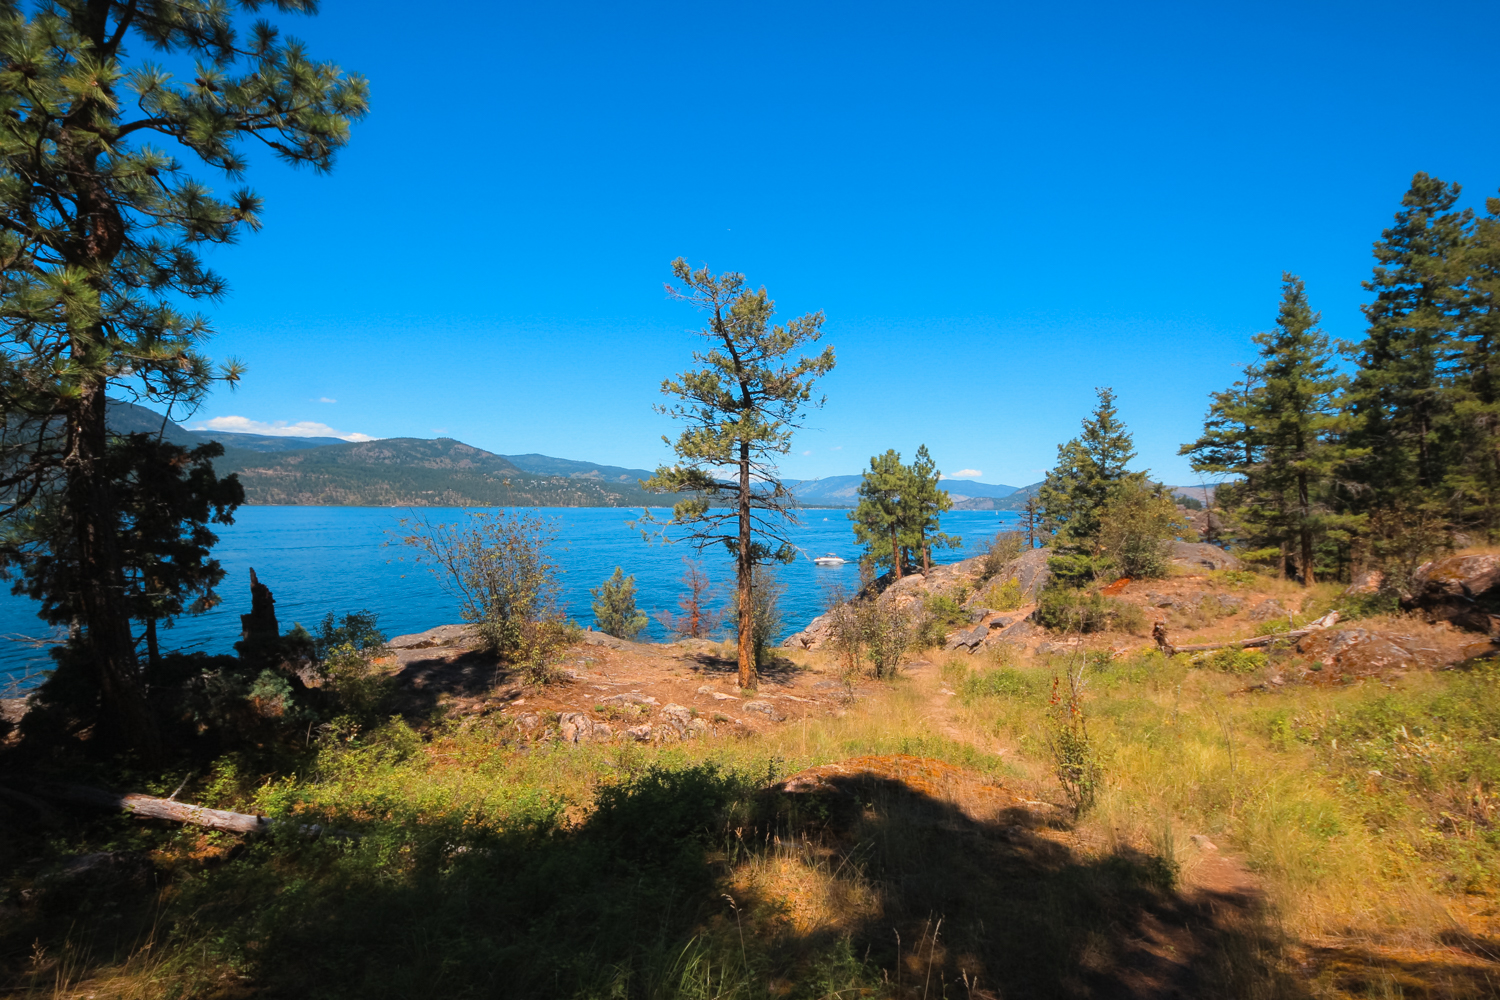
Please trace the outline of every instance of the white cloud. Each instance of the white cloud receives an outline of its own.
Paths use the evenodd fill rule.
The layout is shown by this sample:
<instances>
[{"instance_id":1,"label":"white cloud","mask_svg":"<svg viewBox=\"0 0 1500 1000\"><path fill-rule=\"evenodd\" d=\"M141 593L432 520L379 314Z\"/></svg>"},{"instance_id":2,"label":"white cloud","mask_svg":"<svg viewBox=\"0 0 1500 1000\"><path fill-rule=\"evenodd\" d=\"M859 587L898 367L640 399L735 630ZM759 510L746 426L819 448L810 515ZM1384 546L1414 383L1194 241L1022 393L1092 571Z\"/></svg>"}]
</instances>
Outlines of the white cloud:
<instances>
[{"instance_id":1,"label":"white cloud","mask_svg":"<svg viewBox=\"0 0 1500 1000\"><path fill-rule=\"evenodd\" d=\"M802 452L802 456L810 456L813 452L810 450L806 450Z\"/></svg>"},{"instance_id":2,"label":"white cloud","mask_svg":"<svg viewBox=\"0 0 1500 1000\"><path fill-rule=\"evenodd\" d=\"M333 404L337 402L337 400L333 398L325 397L320 397L313 401L321 403L329 404Z\"/></svg>"},{"instance_id":3,"label":"white cloud","mask_svg":"<svg viewBox=\"0 0 1500 1000\"><path fill-rule=\"evenodd\" d=\"M838 451L842 450L843 446L833 446L828 450L834 451Z\"/></svg>"},{"instance_id":4,"label":"white cloud","mask_svg":"<svg viewBox=\"0 0 1500 1000\"><path fill-rule=\"evenodd\" d=\"M982 475L981 470L971 469L963 469L943 477L947 479L976 479Z\"/></svg>"},{"instance_id":5,"label":"white cloud","mask_svg":"<svg viewBox=\"0 0 1500 1000\"><path fill-rule=\"evenodd\" d=\"M293 437L333 437L352 442L376 441L375 437L360 433L344 433L322 423L310 421L301 421L294 423L283 421L265 422L232 415L212 418L189 428L193 430L211 430L227 432Z\"/></svg>"}]
</instances>

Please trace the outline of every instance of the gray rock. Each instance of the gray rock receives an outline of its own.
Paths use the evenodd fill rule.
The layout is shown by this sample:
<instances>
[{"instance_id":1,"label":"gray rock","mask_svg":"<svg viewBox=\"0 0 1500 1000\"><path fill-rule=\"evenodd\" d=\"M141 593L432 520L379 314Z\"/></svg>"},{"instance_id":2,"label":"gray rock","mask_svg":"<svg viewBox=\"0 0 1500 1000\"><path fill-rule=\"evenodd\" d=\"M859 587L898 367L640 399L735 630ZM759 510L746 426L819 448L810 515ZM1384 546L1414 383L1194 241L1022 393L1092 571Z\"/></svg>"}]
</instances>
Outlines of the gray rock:
<instances>
[{"instance_id":1,"label":"gray rock","mask_svg":"<svg viewBox=\"0 0 1500 1000\"><path fill-rule=\"evenodd\" d=\"M605 704L624 705L628 704L642 706L655 706L659 702L652 696L645 696L638 692L632 692L614 695L601 699L601 703Z\"/></svg>"},{"instance_id":2,"label":"gray rock","mask_svg":"<svg viewBox=\"0 0 1500 1000\"><path fill-rule=\"evenodd\" d=\"M754 700L743 703L742 709L764 715L776 722L784 721L787 715L769 701L761 700Z\"/></svg>"},{"instance_id":3,"label":"gray rock","mask_svg":"<svg viewBox=\"0 0 1500 1000\"><path fill-rule=\"evenodd\" d=\"M640 644L627 641L598 631L587 630L581 633L581 640L584 644L626 651L635 648Z\"/></svg>"},{"instance_id":4,"label":"gray rock","mask_svg":"<svg viewBox=\"0 0 1500 1000\"><path fill-rule=\"evenodd\" d=\"M386 643L387 647L393 650L413 650L443 647L468 646L479 641L476 626L469 624L439 626L423 632L395 637Z\"/></svg>"},{"instance_id":5,"label":"gray rock","mask_svg":"<svg viewBox=\"0 0 1500 1000\"><path fill-rule=\"evenodd\" d=\"M1191 543L1180 541L1171 542L1169 558L1172 564L1198 570L1237 570L1243 568L1243 563L1237 557L1214 545L1207 543Z\"/></svg>"},{"instance_id":6,"label":"gray rock","mask_svg":"<svg viewBox=\"0 0 1500 1000\"><path fill-rule=\"evenodd\" d=\"M638 726L625 729L621 734L630 739L639 742L650 741L652 730L651 724L643 724Z\"/></svg>"},{"instance_id":7,"label":"gray rock","mask_svg":"<svg viewBox=\"0 0 1500 1000\"><path fill-rule=\"evenodd\" d=\"M1272 618L1286 616L1287 610L1277 599L1267 599L1250 610L1248 617L1254 621L1264 621Z\"/></svg>"},{"instance_id":8,"label":"gray rock","mask_svg":"<svg viewBox=\"0 0 1500 1000\"><path fill-rule=\"evenodd\" d=\"M674 703L668 703L662 710L662 718L681 735L695 719L690 708Z\"/></svg>"},{"instance_id":9,"label":"gray rock","mask_svg":"<svg viewBox=\"0 0 1500 1000\"><path fill-rule=\"evenodd\" d=\"M574 712L575 713L563 713L559 718L559 733L564 742L579 743L595 740L605 740L611 738L613 734L612 728L604 723L596 721L586 714Z\"/></svg>"}]
</instances>

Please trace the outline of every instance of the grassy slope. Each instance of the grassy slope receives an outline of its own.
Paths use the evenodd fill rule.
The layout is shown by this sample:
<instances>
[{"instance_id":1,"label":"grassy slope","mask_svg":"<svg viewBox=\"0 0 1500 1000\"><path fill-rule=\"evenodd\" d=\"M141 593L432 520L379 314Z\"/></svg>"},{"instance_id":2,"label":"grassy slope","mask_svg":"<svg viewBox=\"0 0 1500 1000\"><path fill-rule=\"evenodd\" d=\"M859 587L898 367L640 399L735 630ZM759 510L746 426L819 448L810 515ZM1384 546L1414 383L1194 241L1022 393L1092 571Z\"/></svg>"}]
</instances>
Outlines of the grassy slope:
<instances>
[{"instance_id":1,"label":"grassy slope","mask_svg":"<svg viewBox=\"0 0 1500 1000\"><path fill-rule=\"evenodd\" d=\"M275 837L242 849L231 838L104 820L46 850L147 845L178 877L150 908L103 902L6 924L3 959L22 995L236 995L239 982L269 996L704 996L965 995L959 973L985 968L979 996L1110 996L1132 946L1182 910L1162 881L1177 870L1188 883L1205 857L1188 836L1199 833L1246 859L1272 903L1271 922L1219 930L1189 963L1203 996L1493 997L1495 921L1500 875L1493 797L1500 786L1500 705L1495 667L1409 675L1393 683L1247 693L1244 677L1149 653L1106 662L953 659L917 677L874 688L846 713L783 726L756 740L647 746L527 746L500 716L441 723L424 736L399 723L335 740L301 758L228 757L189 784L184 798L305 817L362 833L358 840ZM1056 801L1049 746L1052 677L1084 665L1089 726L1107 775L1097 806L1076 824L1062 823L1053 854L1011 857L954 818L924 819L900 797L873 797L845 836L826 837L820 817L768 819L754 792L770 777L860 754L908 753L950 761ZM817 654L803 654L804 669L836 672ZM170 772L155 781L163 794L181 777Z\"/></svg>"}]
</instances>

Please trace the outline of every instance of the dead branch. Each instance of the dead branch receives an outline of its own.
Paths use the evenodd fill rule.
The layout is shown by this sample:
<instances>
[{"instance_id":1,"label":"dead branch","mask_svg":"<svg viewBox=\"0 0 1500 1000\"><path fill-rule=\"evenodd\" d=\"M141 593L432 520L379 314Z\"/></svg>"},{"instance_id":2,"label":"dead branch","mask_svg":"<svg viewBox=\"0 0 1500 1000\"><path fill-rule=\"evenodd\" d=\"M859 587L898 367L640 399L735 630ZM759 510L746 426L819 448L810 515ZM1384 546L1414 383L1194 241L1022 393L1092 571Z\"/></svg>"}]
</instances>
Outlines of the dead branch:
<instances>
[{"instance_id":1,"label":"dead branch","mask_svg":"<svg viewBox=\"0 0 1500 1000\"><path fill-rule=\"evenodd\" d=\"M1228 648L1251 648L1268 645L1279 640L1289 640L1298 639L1314 632L1324 630L1337 623L1340 617L1338 611L1332 611L1321 618L1302 628L1282 633L1269 634L1248 639L1228 642L1174 646L1167 642L1164 628L1157 638L1158 644L1167 654L1178 653L1207 651Z\"/></svg>"}]
</instances>

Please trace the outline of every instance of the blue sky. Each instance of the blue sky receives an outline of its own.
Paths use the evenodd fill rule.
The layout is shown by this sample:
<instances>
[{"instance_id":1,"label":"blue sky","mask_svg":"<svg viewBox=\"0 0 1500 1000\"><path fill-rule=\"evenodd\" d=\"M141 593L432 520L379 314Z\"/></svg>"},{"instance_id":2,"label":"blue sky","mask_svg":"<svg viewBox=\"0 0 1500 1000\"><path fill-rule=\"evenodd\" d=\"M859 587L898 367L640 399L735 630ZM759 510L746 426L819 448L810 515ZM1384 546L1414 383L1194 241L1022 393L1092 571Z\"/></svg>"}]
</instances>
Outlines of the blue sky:
<instances>
[{"instance_id":1,"label":"blue sky","mask_svg":"<svg viewBox=\"0 0 1500 1000\"><path fill-rule=\"evenodd\" d=\"M1331 336L1358 339L1371 249L1415 170L1462 182L1471 205L1500 188L1496 38L1500 6L1479 3L1119 4L540 4L326 0L318 18L274 17L312 50L370 78L373 108L330 176L287 170L252 148L250 182L266 199L265 230L210 256L233 290L212 312L219 333L209 350L249 364L242 387L214 394L192 422L325 425L345 435L455 437L483 448L649 467L669 457L659 438L674 428L652 411L661 378L686 366L698 317L662 292L674 256L767 285L784 318L821 308L840 362L783 471L796 479L857 472L874 452L928 445L942 469L1015 485L1036 481L1093 403L1093 386L1113 385L1145 466L1173 483L1193 480L1176 446L1198 435L1208 392L1226 386L1250 355L1249 336L1273 321L1282 269L1300 272Z\"/></svg>"}]
</instances>

